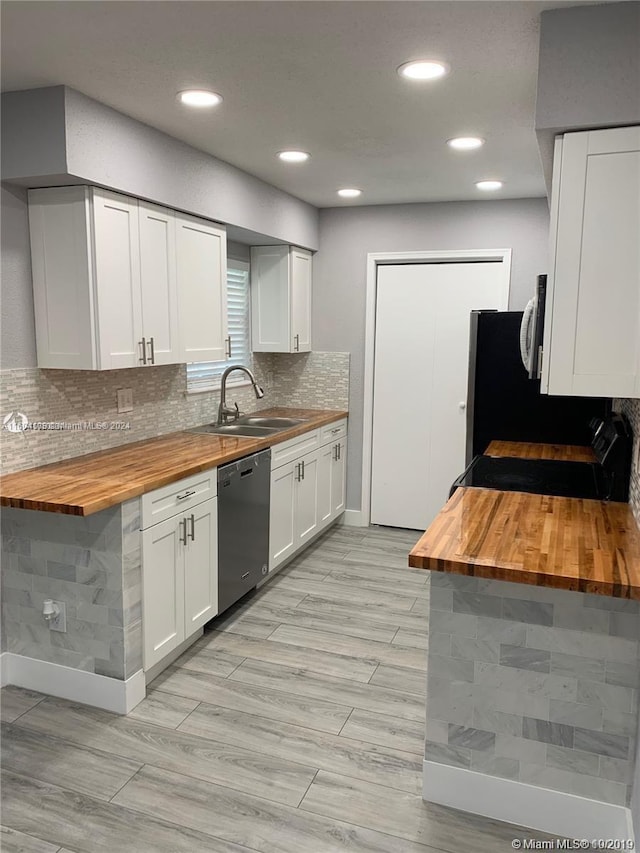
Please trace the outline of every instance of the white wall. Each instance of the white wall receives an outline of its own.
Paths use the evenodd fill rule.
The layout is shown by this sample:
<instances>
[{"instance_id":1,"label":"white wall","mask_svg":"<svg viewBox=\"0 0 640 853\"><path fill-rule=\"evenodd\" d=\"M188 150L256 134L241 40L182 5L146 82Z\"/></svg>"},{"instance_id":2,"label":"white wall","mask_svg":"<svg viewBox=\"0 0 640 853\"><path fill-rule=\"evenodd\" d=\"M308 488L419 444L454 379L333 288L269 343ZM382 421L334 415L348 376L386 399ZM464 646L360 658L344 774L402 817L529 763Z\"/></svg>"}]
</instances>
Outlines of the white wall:
<instances>
[{"instance_id":1,"label":"white wall","mask_svg":"<svg viewBox=\"0 0 640 853\"><path fill-rule=\"evenodd\" d=\"M441 203L325 209L320 212L320 250L314 259L313 320L313 350L351 352L349 455L347 481L347 503L349 509L360 509L361 501L365 302L367 253L382 252L484 248L513 248L510 309L522 310L533 291L536 275L547 271L548 209L546 199ZM408 406L412 395L420 390L407 387Z\"/></svg>"}]
</instances>

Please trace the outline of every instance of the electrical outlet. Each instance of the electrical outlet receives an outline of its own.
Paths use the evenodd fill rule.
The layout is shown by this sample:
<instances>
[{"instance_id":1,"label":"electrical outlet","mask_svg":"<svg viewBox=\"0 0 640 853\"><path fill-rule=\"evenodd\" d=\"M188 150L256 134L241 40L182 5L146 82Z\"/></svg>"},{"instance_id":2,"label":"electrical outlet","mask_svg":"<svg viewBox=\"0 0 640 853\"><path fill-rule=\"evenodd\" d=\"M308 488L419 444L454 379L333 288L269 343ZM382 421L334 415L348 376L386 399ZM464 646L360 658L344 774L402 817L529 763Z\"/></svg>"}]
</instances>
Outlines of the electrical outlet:
<instances>
[{"instance_id":1,"label":"electrical outlet","mask_svg":"<svg viewBox=\"0 0 640 853\"><path fill-rule=\"evenodd\" d=\"M125 413L133 410L133 392L131 388L126 389L119 389L117 392L117 409L118 413Z\"/></svg>"},{"instance_id":2,"label":"electrical outlet","mask_svg":"<svg viewBox=\"0 0 640 853\"><path fill-rule=\"evenodd\" d=\"M66 607L66 603L62 601L55 601L54 599L53 604L59 609L58 615L54 618L50 619L48 623L50 630L54 631L63 632L67 632Z\"/></svg>"}]
</instances>

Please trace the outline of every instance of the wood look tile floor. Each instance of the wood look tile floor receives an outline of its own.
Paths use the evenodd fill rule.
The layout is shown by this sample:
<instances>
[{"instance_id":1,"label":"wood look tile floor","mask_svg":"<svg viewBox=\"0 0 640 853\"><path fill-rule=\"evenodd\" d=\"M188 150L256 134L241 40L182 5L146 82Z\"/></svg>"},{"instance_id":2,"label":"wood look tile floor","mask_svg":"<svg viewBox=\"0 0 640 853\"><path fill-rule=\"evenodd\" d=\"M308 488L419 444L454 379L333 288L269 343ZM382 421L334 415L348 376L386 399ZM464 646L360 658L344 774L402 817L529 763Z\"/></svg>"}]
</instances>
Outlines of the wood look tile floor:
<instances>
[{"instance_id":1,"label":"wood look tile floor","mask_svg":"<svg viewBox=\"0 0 640 853\"><path fill-rule=\"evenodd\" d=\"M422 802L420 797L425 709L428 573L406 567L407 553L420 536L416 532L382 528L361 529L338 527L331 530L268 583L209 625L203 637L153 682L144 701L126 718L10 686L2 691L2 826L0 846L4 853L194 853L342 853L498 853L511 850L511 839L548 836Z\"/></svg>"}]
</instances>

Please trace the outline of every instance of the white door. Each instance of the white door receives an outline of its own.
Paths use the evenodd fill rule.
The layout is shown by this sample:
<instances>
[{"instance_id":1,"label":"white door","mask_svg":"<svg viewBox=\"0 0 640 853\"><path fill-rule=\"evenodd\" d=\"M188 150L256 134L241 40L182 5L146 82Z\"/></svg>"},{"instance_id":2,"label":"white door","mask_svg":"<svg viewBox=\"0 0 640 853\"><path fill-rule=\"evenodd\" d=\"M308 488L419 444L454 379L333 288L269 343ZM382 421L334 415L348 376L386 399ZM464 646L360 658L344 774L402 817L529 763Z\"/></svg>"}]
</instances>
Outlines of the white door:
<instances>
[{"instance_id":1,"label":"white door","mask_svg":"<svg viewBox=\"0 0 640 853\"><path fill-rule=\"evenodd\" d=\"M147 363L154 364L180 363L176 276L175 231L175 216L171 210L139 201L140 262L142 302L142 325Z\"/></svg>"},{"instance_id":2,"label":"white door","mask_svg":"<svg viewBox=\"0 0 640 853\"><path fill-rule=\"evenodd\" d=\"M183 360L190 362L224 360L226 356L225 342L227 337L226 281L226 233L224 227L193 217L181 215L176 218L176 241L178 304Z\"/></svg>"},{"instance_id":3,"label":"white door","mask_svg":"<svg viewBox=\"0 0 640 853\"><path fill-rule=\"evenodd\" d=\"M467 397L470 311L476 309L507 309L508 289L503 262L487 262L384 265L378 267L377 283L372 465L371 523L425 530L446 501L451 483L465 467L466 405Z\"/></svg>"},{"instance_id":4,"label":"white door","mask_svg":"<svg viewBox=\"0 0 640 853\"><path fill-rule=\"evenodd\" d=\"M184 554L181 539L184 539L184 521L178 517L173 517L143 531L142 535L144 666L146 671L178 646L184 640Z\"/></svg>"},{"instance_id":5,"label":"white door","mask_svg":"<svg viewBox=\"0 0 640 853\"><path fill-rule=\"evenodd\" d=\"M136 367L142 365L142 352L141 348L142 330L138 217L137 200L96 188L93 193L95 271L97 303L99 369Z\"/></svg>"},{"instance_id":6,"label":"white door","mask_svg":"<svg viewBox=\"0 0 640 853\"><path fill-rule=\"evenodd\" d=\"M187 544L185 548L185 638L191 635L216 615L218 610L217 533L217 498L212 498L193 508L186 516L187 531L186 532Z\"/></svg>"},{"instance_id":7,"label":"white door","mask_svg":"<svg viewBox=\"0 0 640 853\"><path fill-rule=\"evenodd\" d=\"M312 255L308 251L292 248L290 257L291 283L291 352L307 352L311 350L311 287Z\"/></svg>"},{"instance_id":8,"label":"white door","mask_svg":"<svg viewBox=\"0 0 640 853\"><path fill-rule=\"evenodd\" d=\"M273 570L291 555L297 546L294 527L295 517L296 484L294 476L297 471L297 462L293 462L278 468L271 472L270 512L270 547L269 571Z\"/></svg>"}]
</instances>

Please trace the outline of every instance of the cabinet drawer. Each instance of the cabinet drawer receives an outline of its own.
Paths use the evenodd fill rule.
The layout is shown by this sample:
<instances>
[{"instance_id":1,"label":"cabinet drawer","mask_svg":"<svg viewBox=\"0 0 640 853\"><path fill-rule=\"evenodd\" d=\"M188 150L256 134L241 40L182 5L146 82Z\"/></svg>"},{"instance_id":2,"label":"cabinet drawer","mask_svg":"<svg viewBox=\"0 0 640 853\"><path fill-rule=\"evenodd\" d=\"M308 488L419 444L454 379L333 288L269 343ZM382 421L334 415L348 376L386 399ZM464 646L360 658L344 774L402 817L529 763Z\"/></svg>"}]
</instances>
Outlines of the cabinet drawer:
<instances>
[{"instance_id":1,"label":"cabinet drawer","mask_svg":"<svg viewBox=\"0 0 640 853\"><path fill-rule=\"evenodd\" d=\"M213 468L206 471L157 489L142 496L142 530L163 521L187 508L198 504L217 495L217 469Z\"/></svg>"},{"instance_id":2,"label":"cabinet drawer","mask_svg":"<svg viewBox=\"0 0 640 853\"><path fill-rule=\"evenodd\" d=\"M321 428L320 445L322 446L332 441L339 440L346 436L347 432L347 420L343 418L343 420L335 422Z\"/></svg>"},{"instance_id":3,"label":"cabinet drawer","mask_svg":"<svg viewBox=\"0 0 640 853\"><path fill-rule=\"evenodd\" d=\"M316 429L308 432L284 442L272 446L271 466L272 470L293 460L299 458L309 452L319 447L319 430Z\"/></svg>"}]
</instances>

